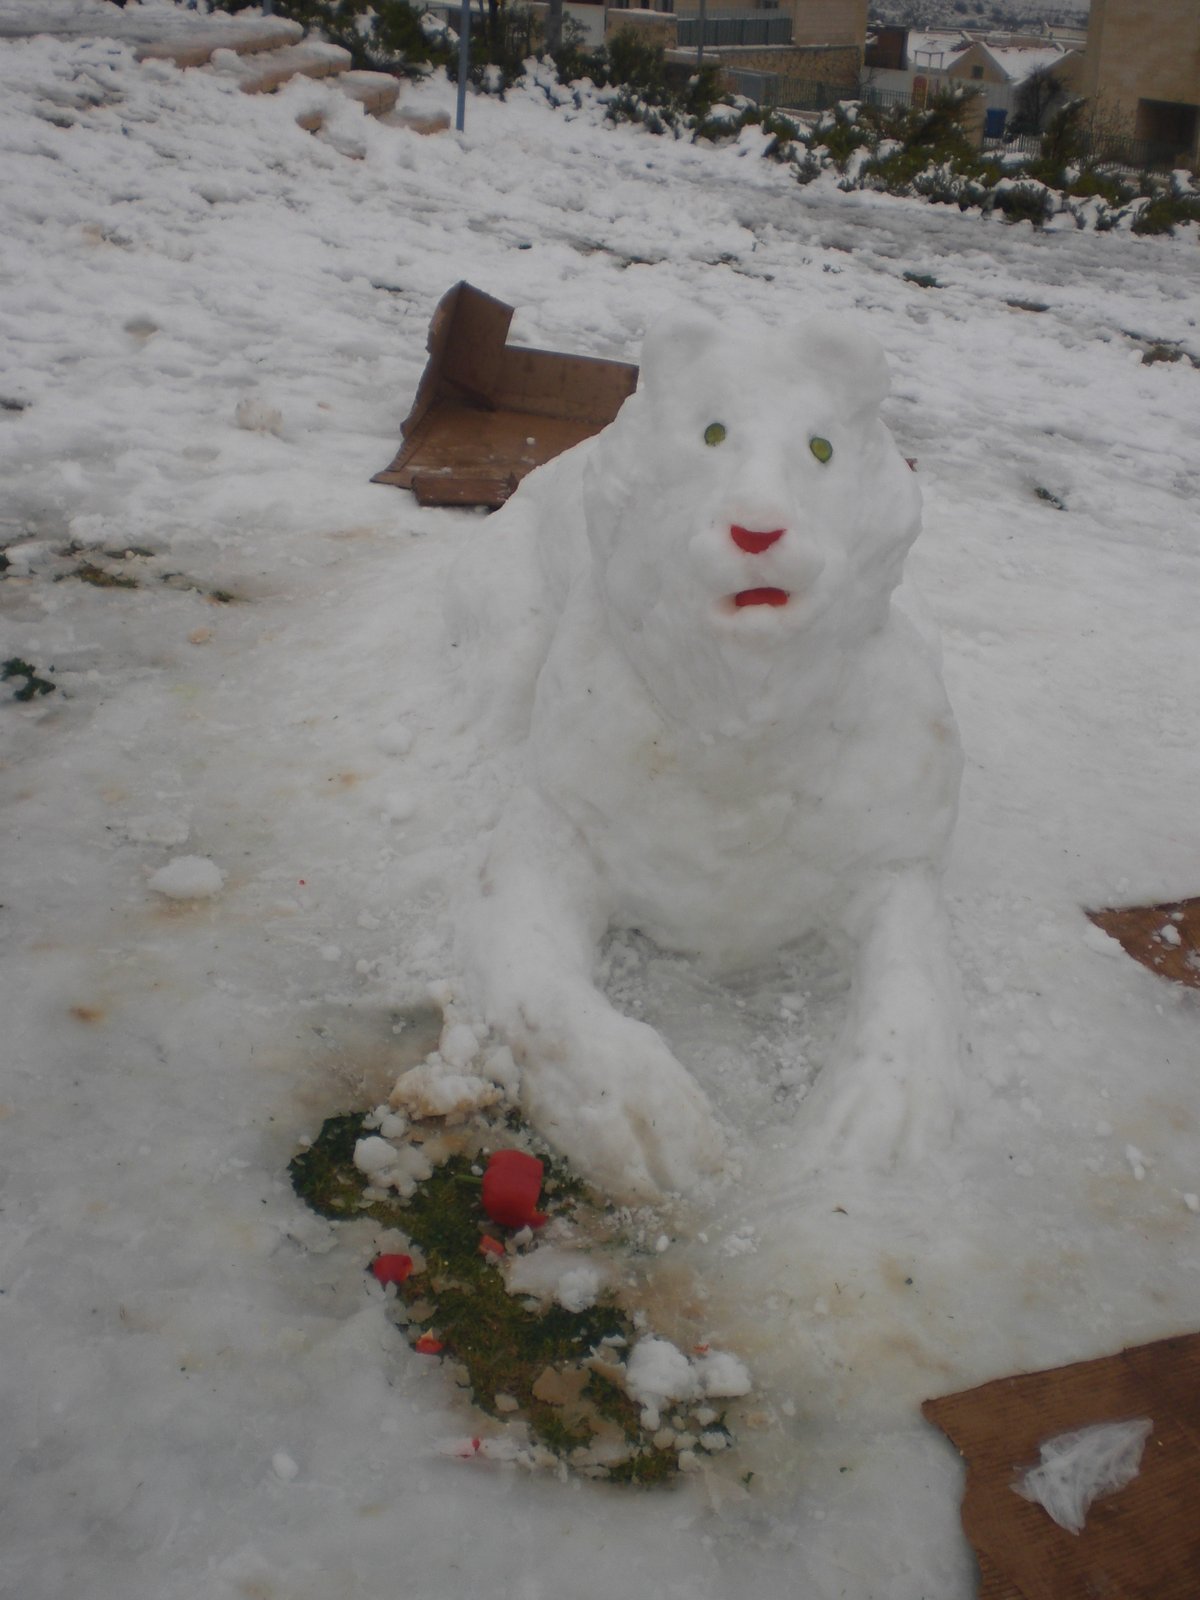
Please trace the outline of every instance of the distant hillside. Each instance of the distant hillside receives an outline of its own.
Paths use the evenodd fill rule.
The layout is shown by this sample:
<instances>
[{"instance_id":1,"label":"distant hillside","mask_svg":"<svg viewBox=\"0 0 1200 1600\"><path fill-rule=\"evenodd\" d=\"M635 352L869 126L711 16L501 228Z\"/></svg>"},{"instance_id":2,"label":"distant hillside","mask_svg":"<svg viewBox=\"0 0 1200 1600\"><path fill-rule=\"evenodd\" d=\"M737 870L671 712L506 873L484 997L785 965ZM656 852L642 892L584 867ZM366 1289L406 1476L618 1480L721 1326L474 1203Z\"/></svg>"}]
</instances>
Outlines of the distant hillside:
<instances>
[{"instance_id":1,"label":"distant hillside","mask_svg":"<svg viewBox=\"0 0 1200 1600\"><path fill-rule=\"evenodd\" d=\"M872 21L903 24L922 29L945 27L976 27L1013 30L1036 27L1040 23L1062 27L1087 27L1088 0L1075 0L1071 3L1043 7L1020 0L873 0L870 11Z\"/></svg>"}]
</instances>

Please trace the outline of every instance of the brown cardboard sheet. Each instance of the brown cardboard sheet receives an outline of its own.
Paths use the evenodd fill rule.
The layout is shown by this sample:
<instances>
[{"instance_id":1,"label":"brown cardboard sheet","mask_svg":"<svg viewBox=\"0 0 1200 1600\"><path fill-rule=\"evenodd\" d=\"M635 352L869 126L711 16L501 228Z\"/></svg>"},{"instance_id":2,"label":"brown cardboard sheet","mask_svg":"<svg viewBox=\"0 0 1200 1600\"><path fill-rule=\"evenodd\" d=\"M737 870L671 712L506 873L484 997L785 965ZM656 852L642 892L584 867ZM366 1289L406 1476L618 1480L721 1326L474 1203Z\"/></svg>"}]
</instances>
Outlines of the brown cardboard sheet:
<instances>
[{"instance_id":1,"label":"brown cardboard sheet","mask_svg":"<svg viewBox=\"0 0 1200 1600\"><path fill-rule=\"evenodd\" d=\"M924 1402L923 1414L947 1434L965 1458L968 1473L961 1520L980 1563L980 1600L1196 1600L1200 1595L1200 1334L1187 1334L1124 1350L1118 1354L1052 1370L1001 1379L970 1391ZM1040 1444L1060 1434L1096 1424L1150 1418L1153 1424L1137 1477L1126 1488L1092 1503L1084 1529L1076 1535L1058 1526L1041 1506L1018 1496L1011 1485L1040 1458Z\"/></svg>"},{"instance_id":2,"label":"brown cardboard sheet","mask_svg":"<svg viewBox=\"0 0 1200 1600\"><path fill-rule=\"evenodd\" d=\"M630 364L507 345L514 309L462 281L445 294L432 317L428 339L429 358L411 411L401 427L403 444L392 462L371 481L410 488L423 504L500 506L529 471L597 432L611 421L637 384L638 368Z\"/></svg>"},{"instance_id":3,"label":"brown cardboard sheet","mask_svg":"<svg viewBox=\"0 0 1200 1600\"><path fill-rule=\"evenodd\" d=\"M1090 920L1118 941L1130 956L1159 975L1200 989L1200 897L1186 900L1143 907L1111 908L1087 912Z\"/></svg>"}]
</instances>

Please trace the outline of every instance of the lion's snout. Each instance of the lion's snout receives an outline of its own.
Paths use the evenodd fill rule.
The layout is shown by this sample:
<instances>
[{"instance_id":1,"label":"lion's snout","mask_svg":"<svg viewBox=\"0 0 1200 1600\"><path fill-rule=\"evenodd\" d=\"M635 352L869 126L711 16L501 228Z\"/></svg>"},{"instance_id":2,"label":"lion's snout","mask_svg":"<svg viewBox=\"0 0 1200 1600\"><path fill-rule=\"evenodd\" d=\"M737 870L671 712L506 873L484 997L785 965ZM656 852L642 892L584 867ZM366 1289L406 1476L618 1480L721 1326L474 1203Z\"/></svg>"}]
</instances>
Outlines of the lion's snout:
<instances>
[{"instance_id":1,"label":"lion's snout","mask_svg":"<svg viewBox=\"0 0 1200 1600\"><path fill-rule=\"evenodd\" d=\"M730 528L730 535L735 545L741 550L750 554L760 554L769 548L784 536L786 528L778 528L767 531L755 531L734 523Z\"/></svg>"}]
</instances>

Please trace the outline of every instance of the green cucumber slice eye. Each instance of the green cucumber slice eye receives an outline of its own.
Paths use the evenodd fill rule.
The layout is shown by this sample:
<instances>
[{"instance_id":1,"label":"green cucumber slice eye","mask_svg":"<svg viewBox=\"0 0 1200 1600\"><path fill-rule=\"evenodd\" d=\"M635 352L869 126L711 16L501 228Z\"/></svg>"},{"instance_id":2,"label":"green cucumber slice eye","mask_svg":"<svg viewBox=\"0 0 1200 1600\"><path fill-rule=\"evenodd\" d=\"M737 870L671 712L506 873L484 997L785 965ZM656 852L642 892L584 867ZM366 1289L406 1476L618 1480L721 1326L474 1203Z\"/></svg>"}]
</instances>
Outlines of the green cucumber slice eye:
<instances>
[{"instance_id":1,"label":"green cucumber slice eye","mask_svg":"<svg viewBox=\"0 0 1200 1600\"><path fill-rule=\"evenodd\" d=\"M712 422L705 428L703 438L706 445L711 446L716 446L723 442L726 437L726 428L721 422Z\"/></svg>"},{"instance_id":2,"label":"green cucumber slice eye","mask_svg":"<svg viewBox=\"0 0 1200 1600\"><path fill-rule=\"evenodd\" d=\"M827 463L831 460L833 453L833 447L829 441L821 437L812 437L809 442L809 447L814 457L823 464Z\"/></svg>"}]
</instances>

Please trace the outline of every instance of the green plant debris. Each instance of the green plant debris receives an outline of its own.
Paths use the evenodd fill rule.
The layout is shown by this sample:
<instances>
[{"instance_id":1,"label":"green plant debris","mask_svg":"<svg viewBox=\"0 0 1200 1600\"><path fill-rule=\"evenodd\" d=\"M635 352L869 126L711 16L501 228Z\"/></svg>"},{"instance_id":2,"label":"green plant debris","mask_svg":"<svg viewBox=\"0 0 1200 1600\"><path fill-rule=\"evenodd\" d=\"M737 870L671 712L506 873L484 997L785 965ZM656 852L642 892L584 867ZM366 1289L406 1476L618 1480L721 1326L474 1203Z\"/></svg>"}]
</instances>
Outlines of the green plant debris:
<instances>
[{"instance_id":1,"label":"green plant debris","mask_svg":"<svg viewBox=\"0 0 1200 1600\"><path fill-rule=\"evenodd\" d=\"M360 1216L367 1216L387 1226L403 1226L399 1202L368 1200L365 1195L366 1180L352 1162L356 1141L370 1132L363 1112L328 1118L311 1146L297 1154L289 1164L288 1172L297 1195L317 1213L332 1220L345 1220Z\"/></svg>"},{"instance_id":2,"label":"green plant debris","mask_svg":"<svg viewBox=\"0 0 1200 1600\"><path fill-rule=\"evenodd\" d=\"M673 1451L650 1446L635 1452L609 1469L607 1476L611 1482L642 1487L651 1487L663 1484L671 1480L679 1470L677 1457Z\"/></svg>"},{"instance_id":3,"label":"green plant debris","mask_svg":"<svg viewBox=\"0 0 1200 1600\"><path fill-rule=\"evenodd\" d=\"M462 1150L445 1158L408 1198L378 1199L354 1164L355 1142L373 1131L373 1122L362 1112L328 1118L311 1145L297 1153L287 1169L296 1192L313 1210L333 1221L365 1216L404 1233L419 1253L417 1268L399 1288L398 1314L414 1344L423 1333L437 1339L442 1354L462 1367L475 1404L488 1415L524 1421L535 1444L575 1470L616 1483L650 1487L667 1482L680 1472L680 1450L643 1427L641 1409L615 1379L617 1353L635 1342L639 1331L629 1313L610 1295L579 1311L527 1301L509 1292L500 1266L480 1248L482 1236L504 1233L482 1213L480 1171L487 1152L512 1142L512 1112L462 1136ZM610 1213L559 1160L539 1151L546 1164L541 1203L551 1218ZM704 1431L681 1404L674 1409L692 1435ZM707 1428L727 1438L723 1416Z\"/></svg>"},{"instance_id":4,"label":"green plant debris","mask_svg":"<svg viewBox=\"0 0 1200 1600\"><path fill-rule=\"evenodd\" d=\"M904 271L902 276L905 281L924 289L941 287L940 283L932 274L909 271Z\"/></svg>"},{"instance_id":5,"label":"green plant debris","mask_svg":"<svg viewBox=\"0 0 1200 1600\"><path fill-rule=\"evenodd\" d=\"M616 1425L628 1440L637 1440L641 1430L640 1410L627 1394L614 1381L598 1371L592 1371L589 1376L586 1393L600 1415Z\"/></svg>"},{"instance_id":6,"label":"green plant debris","mask_svg":"<svg viewBox=\"0 0 1200 1600\"><path fill-rule=\"evenodd\" d=\"M234 604L239 602L241 597L230 591L218 588L212 589L182 573L172 572L161 575L161 581L168 587L178 591L196 593L215 604Z\"/></svg>"},{"instance_id":7,"label":"green plant debris","mask_svg":"<svg viewBox=\"0 0 1200 1600\"><path fill-rule=\"evenodd\" d=\"M1035 486L1036 497L1058 510L1063 511L1067 509L1064 501L1050 490L1042 486Z\"/></svg>"},{"instance_id":8,"label":"green plant debris","mask_svg":"<svg viewBox=\"0 0 1200 1600\"><path fill-rule=\"evenodd\" d=\"M37 696L45 696L55 691L56 685L48 679L38 677L35 667L13 656L4 662L0 671L0 677L4 682L23 677L26 681L21 687L14 690L13 698L20 702L30 702Z\"/></svg>"},{"instance_id":9,"label":"green plant debris","mask_svg":"<svg viewBox=\"0 0 1200 1600\"><path fill-rule=\"evenodd\" d=\"M140 585L137 579L118 573L114 573L89 561L84 561L69 572L60 576L72 577L96 587L107 588L138 589Z\"/></svg>"},{"instance_id":10,"label":"green plant debris","mask_svg":"<svg viewBox=\"0 0 1200 1600\"><path fill-rule=\"evenodd\" d=\"M1180 361L1183 357L1184 351L1178 346L1159 342L1152 344L1142 355L1142 365L1151 365L1159 363L1174 363Z\"/></svg>"}]
</instances>

